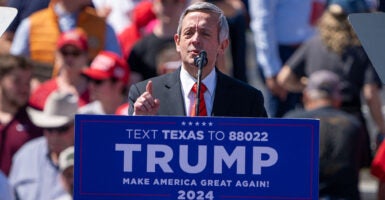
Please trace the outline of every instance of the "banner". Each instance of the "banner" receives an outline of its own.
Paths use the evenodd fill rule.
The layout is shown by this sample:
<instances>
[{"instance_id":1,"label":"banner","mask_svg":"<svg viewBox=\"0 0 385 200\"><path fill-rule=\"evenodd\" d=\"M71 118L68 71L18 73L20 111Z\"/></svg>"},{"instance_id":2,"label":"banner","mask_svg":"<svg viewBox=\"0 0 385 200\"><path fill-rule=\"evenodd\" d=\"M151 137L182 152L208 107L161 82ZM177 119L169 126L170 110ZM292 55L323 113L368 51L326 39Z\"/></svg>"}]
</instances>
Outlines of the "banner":
<instances>
[{"instance_id":1,"label":"banner","mask_svg":"<svg viewBox=\"0 0 385 200\"><path fill-rule=\"evenodd\" d=\"M318 199L318 170L319 124L318 120L246 118L198 117L109 116L104 115L77 115L75 119L75 181L74 200L93 199L188 199L204 200L225 199Z\"/></svg>"}]
</instances>

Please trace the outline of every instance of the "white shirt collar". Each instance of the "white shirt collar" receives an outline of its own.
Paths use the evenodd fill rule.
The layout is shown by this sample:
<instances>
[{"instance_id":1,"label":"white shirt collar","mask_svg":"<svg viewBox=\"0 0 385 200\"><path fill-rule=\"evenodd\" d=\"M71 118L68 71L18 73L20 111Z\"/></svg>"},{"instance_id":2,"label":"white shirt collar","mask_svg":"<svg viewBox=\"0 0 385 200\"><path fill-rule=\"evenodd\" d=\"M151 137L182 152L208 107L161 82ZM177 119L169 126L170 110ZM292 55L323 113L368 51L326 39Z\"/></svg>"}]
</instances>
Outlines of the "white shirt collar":
<instances>
[{"instance_id":1,"label":"white shirt collar","mask_svg":"<svg viewBox=\"0 0 385 200\"><path fill-rule=\"evenodd\" d=\"M190 91L193 86L197 80L192 76L182 67L181 66L180 79L182 86L182 90L184 101L185 108L187 115L190 113L191 105L192 101L194 101L194 96ZM202 82L206 86L208 90L204 93L207 112L210 117L212 111L214 99L214 95L216 86L216 71L214 67L213 69L208 75L208 76L203 79Z\"/></svg>"},{"instance_id":2,"label":"white shirt collar","mask_svg":"<svg viewBox=\"0 0 385 200\"><path fill-rule=\"evenodd\" d=\"M192 76L182 67L181 68L180 76L182 87L182 91L183 89L184 94L188 95L191 90L191 89L197 80ZM211 97L214 94L216 85L216 71L214 67L213 70L209 73L207 77L206 77L202 80L202 84L203 82L207 88L210 95Z\"/></svg>"}]
</instances>

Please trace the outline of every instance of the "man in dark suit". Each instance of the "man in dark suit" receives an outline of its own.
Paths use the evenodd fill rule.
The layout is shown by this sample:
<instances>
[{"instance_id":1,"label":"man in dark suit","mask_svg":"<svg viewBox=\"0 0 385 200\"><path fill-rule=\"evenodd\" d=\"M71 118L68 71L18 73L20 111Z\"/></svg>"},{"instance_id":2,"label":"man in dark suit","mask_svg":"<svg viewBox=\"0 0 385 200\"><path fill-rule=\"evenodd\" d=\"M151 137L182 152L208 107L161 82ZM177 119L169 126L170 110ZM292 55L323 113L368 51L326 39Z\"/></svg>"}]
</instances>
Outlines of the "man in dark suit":
<instances>
[{"instance_id":1,"label":"man in dark suit","mask_svg":"<svg viewBox=\"0 0 385 200\"><path fill-rule=\"evenodd\" d=\"M242 82L229 77L216 69L215 65L218 55L223 55L229 44L228 34L229 28L225 17L220 9L211 3L204 2L200 2L191 5L183 12L179 21L177 32L174 37L177 51L181 54L182 65L179 69L172 73L160 76L132 85L129 92L129 101L130 105L129 112L130 115L160 115L189 116L194 109L193 104L196 95L190 90L196 82L198 77L198 69L195 65L194 60L203 49L207 52L207 63L202 70L202 83L207 89L204 93L204 98L202 101L206 106L207 116L214 116L253 117L267 117L262 94L260 91Z\"/></svg>"}]
</instances>

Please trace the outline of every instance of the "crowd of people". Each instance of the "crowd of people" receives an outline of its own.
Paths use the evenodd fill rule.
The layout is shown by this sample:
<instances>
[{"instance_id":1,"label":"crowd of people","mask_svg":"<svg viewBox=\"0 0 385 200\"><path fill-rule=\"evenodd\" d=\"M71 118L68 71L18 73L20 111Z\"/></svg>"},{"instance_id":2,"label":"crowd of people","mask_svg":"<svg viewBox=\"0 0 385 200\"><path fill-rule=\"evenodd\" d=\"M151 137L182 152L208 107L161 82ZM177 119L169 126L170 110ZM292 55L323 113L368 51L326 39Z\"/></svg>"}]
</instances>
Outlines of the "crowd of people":
<instances>
[{"instance_id":1,"label":"crowd of people","mask_svg":"<svg viewBox=\"0 0 385 200\"><path fill-rule=\"evenodd\" d=\"M79 114L205 116L309 118L320 119L320 199L362 199L358 188L360 169L371 168L373 157L377 164L372 174L379 178L378 200L385 199L385 163L385 154L376 154L378 148L385 152L385 143L381 143L385 135L385 121L383 116L381 95L382 83L347 19L348 14L381 11L383 1L367 0L153 0L28 0L5 0L0 4L18 8L18 15L0 39L0 199L11 200L57 200L72 199L73 191L74 139L74 115ZM257 65L255 72L265 85L266 92L249 84L246 37L247 30L253 35ZM372 148L368 124L361 110L363 104L367 104L377 132L376 148ZM195 59L204 50L208 55L200 76ZM201 105L196 108L197 90L196 81L201 79Z\"/></svg>"}]
</instances>

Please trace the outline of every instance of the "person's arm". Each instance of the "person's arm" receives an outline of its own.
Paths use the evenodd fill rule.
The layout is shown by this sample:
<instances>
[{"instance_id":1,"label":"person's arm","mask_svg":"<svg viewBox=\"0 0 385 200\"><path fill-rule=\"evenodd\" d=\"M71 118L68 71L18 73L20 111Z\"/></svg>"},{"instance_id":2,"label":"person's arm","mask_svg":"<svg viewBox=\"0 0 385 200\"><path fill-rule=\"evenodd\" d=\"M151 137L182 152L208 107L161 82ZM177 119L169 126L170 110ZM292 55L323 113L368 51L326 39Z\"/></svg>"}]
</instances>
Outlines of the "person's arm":
<instances>
[{"instance_id":1,"label":"person's arm","mask_svg":"<svg viewBox=\"0 0 385 200\"><path fill-rule=\"evenodd\" d=\"M278 84L288 91L295 92L302 92L306 85L306 79L297 77L297 76L288 65L285 65L278 74L277 79Z\"/></svg>"},{"instance_id":2,"label":"person's arm","mask_svg":"<svg viewBox=\"0 0 385 200\"><path fill-rule=\"evenodd\" d=\"M160 102L159 99L153 97L152 92L152 82L151 80L147 83L146 87L146 91L142 93L138 98L138 94L139 90L138 91L137 87L135 92L135 85L131 86L131 88L129 92L129 102L130 106L129 111L129 115L156 115L158 112L160 106Z\"/></svg>"},{"instance_id":3,"label":"person's arm","mask_svg":"<svg viewBox=\"0 0 385 200\"><path fill-rule=\"evenodd\" d=\"M10 51L10 47L11 49L12 42L14 35L14 33L12 32L7 31L5 32L4 32L2 36L0 38L0 54L8 54Z\"/></svg>"},{"instance_id":4,"label":"person's arm","mask_svg":"<svg viewBox=\"0 0 385 200\"><path fill-rule=\"evenodd\" d=\"M29 18L25 18L20 24L16 31L10 50L10 53L14 55L17 55L30 56L29 46L30 26L30 22Z\"/></svg>"},{"instance_id":5,"label":"person's arm","mask_svg":"<svg viewBox=\"0 0 385 200\"><path fill-rule=\"evenodd\" d=\"M275 23L275 18L277 2L276 0L254 0L249 2L250 13L251 19L251 28L253 32L255 46L256 48L256 54L258 66L261 67L264 76L266 81L266 85L273 95L274 94L282 99L286 98L287 93L277 82L276 76L279 72L281 68L282 64L279 56L278 45Z\"/></svg>"},{"instance_id":6,"label":"person's arm","mask_svg":"<svg viewBox=\"0 0 385 200\"><path fill-rule=\"evenodd\" d=\"M385 123L384 118L382 112L382 105L380 95L380 91L379 87L375 84L371 83L372 84L365 84L363 90L364 98L369 108L370 113L372 118L374 121L378 129L379 133L384 134L381 136L385 136Z\"/></svg>"},{"instance_id":7,"label":"person's arm","mask_svg":"<svg viewBox=\"0 0 385 200\"><path fill-rule=\"evenodd\" d=\"M13 200L15 199L13 191L9 183L7 177L2 173L4 172L0 171L0 197L5 200Z\"/></svg>"},{"instance_id":8,"label":"person's arm","mask_svg":"<svg viewBox=\"0 0 385 200\"><path fill-rule=\"evenodd\" d=\"M249 8L251 20L250 26L253 32L254 39L254 43L256 48L256 55L259 67L261 67L263 71L264 77L269 78L273 77L278 73L281 68L282 64L278 52L278 45L275 26L275 16L277 0L253 0L249 2Z\"/></svg>"}]
</instances>

